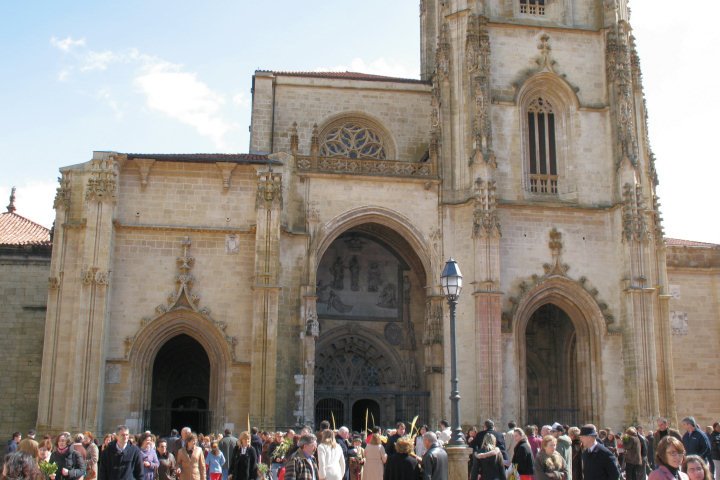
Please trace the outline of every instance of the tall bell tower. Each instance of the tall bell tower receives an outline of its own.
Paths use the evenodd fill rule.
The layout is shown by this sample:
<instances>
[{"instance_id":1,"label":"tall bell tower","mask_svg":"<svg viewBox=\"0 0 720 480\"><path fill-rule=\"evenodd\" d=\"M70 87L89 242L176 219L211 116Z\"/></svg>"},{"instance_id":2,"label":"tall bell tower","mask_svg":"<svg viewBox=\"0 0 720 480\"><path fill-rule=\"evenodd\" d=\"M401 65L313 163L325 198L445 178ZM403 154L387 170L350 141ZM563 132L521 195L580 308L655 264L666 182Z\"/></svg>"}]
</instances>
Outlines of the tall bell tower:
<instances>
[{"instance_id":1,"label":"tall bell tower","mask_svg":"<svg viewBox=\"0 0 720 480\"><path fill-rule=\"evenodd\" d=\"M420 0L421 79L432 82L430 156L439 166L445 257L463 250L472 266L472 304L464 307L474 312L469 325L475 329L477 417L521 417L527 407L522 400L505 407L501 398L516 388L523 398L524 380L516 385L501 372L503 364L524 362L525 337L516 337L513 348L501 333L512 333L523 320L515 317L518 304L509 304L508 297L520 302L527 292L517 285L539 284L555 275L583 286L589 277L598 288L589 289L604 299L595 301L605 318L598 321L598 330L611 337L597 339L599 352L622 357L624 376L615 395L586 410L589 417L602 418L610 404L621 403L628 421L646 421L657 415L674 415L671 362L663 361L670 353L666 267L654 161L648 140L644 96L626 0ZM551 229L562 234L568 259L576 252L571 269L537 270L542 245ZM569 235L583 230L580 219L606 225L611 233L600 241L595 251L617 251L617 255L603 265L580 255L592 233Z\"/></svg>"}]
</instances>

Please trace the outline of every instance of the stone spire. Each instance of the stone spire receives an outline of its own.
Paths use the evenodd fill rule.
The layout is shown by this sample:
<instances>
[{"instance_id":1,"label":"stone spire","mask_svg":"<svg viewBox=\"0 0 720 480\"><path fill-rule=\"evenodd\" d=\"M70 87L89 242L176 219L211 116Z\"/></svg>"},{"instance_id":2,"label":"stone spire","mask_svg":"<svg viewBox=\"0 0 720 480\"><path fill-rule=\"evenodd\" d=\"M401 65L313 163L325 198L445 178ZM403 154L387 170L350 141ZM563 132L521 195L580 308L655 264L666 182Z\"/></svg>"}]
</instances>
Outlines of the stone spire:
<instances>
[{"instance_id":1,"label":"stone spire","mask_svg":"<svg viewBox=\"0 0 720 480\"><path fill-rule=\"evenodd\" d=\"M9 199L10 201L9 205L5 208L7 208L7 213L13 213L16 211L15 202L15 198L16 187L13 186L11 190L11 194Z\"/></svg>"}]
</instances>

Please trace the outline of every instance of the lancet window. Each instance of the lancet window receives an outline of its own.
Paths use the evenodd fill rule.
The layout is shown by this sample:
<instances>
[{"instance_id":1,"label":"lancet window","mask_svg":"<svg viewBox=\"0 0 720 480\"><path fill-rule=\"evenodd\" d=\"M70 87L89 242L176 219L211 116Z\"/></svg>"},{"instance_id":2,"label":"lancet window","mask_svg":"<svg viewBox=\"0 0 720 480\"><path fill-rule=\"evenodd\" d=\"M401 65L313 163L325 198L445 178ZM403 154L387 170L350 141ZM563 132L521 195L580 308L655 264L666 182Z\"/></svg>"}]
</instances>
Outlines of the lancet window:
<instances>
[{"instance_id":1,"label":"lancet window","mask_svg":"<svg viewBox=\"0 0 720 480\"><path fill-rule=\"evenodd\" d=\"M531 102L527 109L527 151L530 192L542 194L557 194L558 190L557 186L558 178L555 112L552 105L545 98L539 97Z\"/></svg>"},{"instance_id":2,"label":"lancet window","mask_svg":"<svg viewBox=\"0 0 720 480\"><path fill-rule=\"evenodd\" d=\"M387 158L387 150L382 137L379 133L370 127L357 122L345 122L331 128L324 136L319 151L320 156L329 157L365 158L383 160Z\"/></svg>"},{"instance_id":3,"label":"lancet window","mask_svg":"<svg viewBox=\"0 0 720 480\"><path fill-rule=\"evenodd\" d=\"M534 15L545 15L545 0L520 0L520 13Z\"/></svg>"}]
</instances>

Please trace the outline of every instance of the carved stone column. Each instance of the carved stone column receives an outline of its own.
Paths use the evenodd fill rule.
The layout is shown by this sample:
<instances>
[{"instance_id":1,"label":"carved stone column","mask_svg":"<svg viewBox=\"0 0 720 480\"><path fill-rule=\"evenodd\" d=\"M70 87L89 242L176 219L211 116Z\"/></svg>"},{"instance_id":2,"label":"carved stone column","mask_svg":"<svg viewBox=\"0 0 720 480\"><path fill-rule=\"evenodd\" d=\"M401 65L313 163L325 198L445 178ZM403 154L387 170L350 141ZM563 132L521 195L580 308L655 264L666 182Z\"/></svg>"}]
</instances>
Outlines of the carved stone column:
<instances>
[{"instance_id":1,"label":"carved stone column","mask_svg":"<svg viewBox=\"0 0 720 480\"><path fill-rule=\"evenodd\" d=\"M475 187L475 203L473 233L475 270L476 276L473 283L475 303L475 340L477 356L475 365L477 406L476 417L500 419L502 412L502 391L501 336L501 310L502 294L498 291L500 268L500 244L501 230L496 208L495 191L495 182L492 178L494 168L489 165L481 172L491 180L477 179Z\"/></svg>"},{"instance_id":2,"label":"carved stone column","mask_svg":"<svg viewBox=\"0 0 720 480\"><path fill-rule=\"evenodd\" d=\"M251 423L255 425L275 426L275 398L277 351L277 331L280 289L279 282L279 271L281 216L283 201L282 173L270 171L258 172L257 183L256 208L255 271L251 361L250 410Z\"/></svg>"},{"instance_id":3,"label":"carved stone column","mask_svg":"<svg viewBox=\"0 0 720 480\"><path fill-rule=\"evenodd\" d=\"M61 323L61 308L64 291L67 287L64 278L66 253L68 249L67 228L71 208L72 178L72 172L66 170L58 180L59 184L54 202L56 216L53 240L53 247L48 286L49 290L46 316L43 355L38 410L38 427L45 431L53 433L61 427L62 419L55 421L61 412L56 408L55 395L58 388L56 381L58 373L63 376L67 373L63 371L58 372L58 367L62 367L56 360L59 348L59 333Z\"/></svg>"},{"instance_id":4,"label":"carved stone column","mask_svg":"<svg viewBox=\"0 0 720 480\"><path fill-rule=\"evenodd\" d=\"M444 359L443 344L443 304L445 297L438 295L427 295L426 301L425 330L423 336L423 343L425 347L425 372L427 389L431 392L428 425L435 425L444 418L443 414L446 398L443 382Z\"/></svg>"}]
</instances>

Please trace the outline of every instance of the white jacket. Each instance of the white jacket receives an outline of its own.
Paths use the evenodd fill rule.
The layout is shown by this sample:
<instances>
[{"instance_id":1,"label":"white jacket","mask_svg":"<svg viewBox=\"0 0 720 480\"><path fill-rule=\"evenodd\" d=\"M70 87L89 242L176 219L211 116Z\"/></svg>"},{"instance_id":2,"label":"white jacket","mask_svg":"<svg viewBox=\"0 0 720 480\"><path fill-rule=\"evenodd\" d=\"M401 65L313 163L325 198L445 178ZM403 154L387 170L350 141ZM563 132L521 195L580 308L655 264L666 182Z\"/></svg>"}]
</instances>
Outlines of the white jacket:
<instances>
[{"instance_id":1,"label":"white jacket","mask_svg":"<svg viewBox=\"0 0 720 480\"><path fill-rule=\"evenodd\" d=\"M318 446L318 474L319 480L343 480L345 471L345 462L342 449L339 445L335 445L335 447L323 443Z\"/></svg>"}]
</instances>

